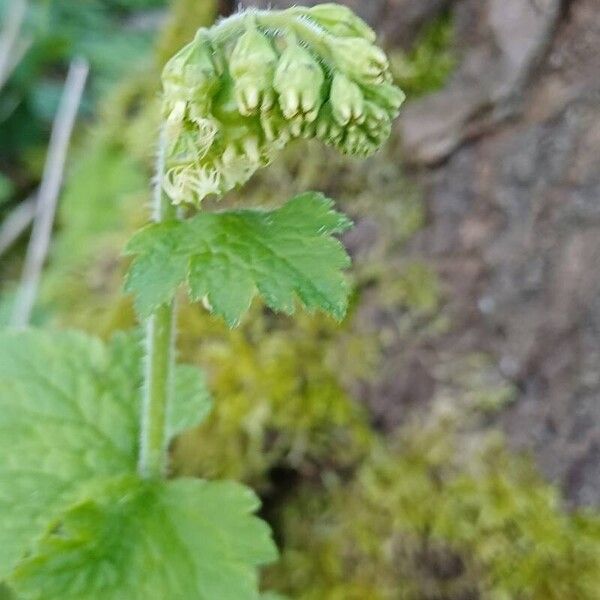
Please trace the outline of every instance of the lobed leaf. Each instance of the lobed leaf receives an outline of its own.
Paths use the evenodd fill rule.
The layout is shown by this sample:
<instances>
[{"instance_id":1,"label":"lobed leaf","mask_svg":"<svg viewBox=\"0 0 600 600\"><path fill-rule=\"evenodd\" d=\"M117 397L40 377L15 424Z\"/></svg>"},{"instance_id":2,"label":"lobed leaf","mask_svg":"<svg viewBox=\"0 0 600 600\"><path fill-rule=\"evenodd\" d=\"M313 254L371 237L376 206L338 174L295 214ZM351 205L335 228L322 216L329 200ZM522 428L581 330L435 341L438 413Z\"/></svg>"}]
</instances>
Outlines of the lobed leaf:
<instances>
[{"instance_id":1,"label":"lobed leaf","mask_svg":"<svg viewBox=\"0 0 600 600\"><path fill-rule=\"evenodd\" d=\"M192 300L204 300L211 312L222 316L231 327L236 326L256 295L260 294L271 309L290 314L294 312L296 296L308 310L321 309L339 319L344 317L347 307L349 288L342 271L349 266L350 260L341 243L333 237L351 227L350 219L332 209L333 202L321 194L310 192L295 197L282 207L273 211L245 210L216 213L201 213L191 219L150 225L133 237L126 250L135 256L126 281L126 289L134 294L137 308L142 316L148 316L161 305L171 300L180 284L186 282Z\"/></svg>"},{"instance_id":2,"label":"lobed leaf","mask_svg":"<svg viewBox=\"0 0 600 600\"><path fill-rule=\"evenodd\" d=\"M8 575L51 519L81 493L83 485L96 478L135 472L138 452L139 397L141 386L141 346L134 335L117 335L109 347L83 334L64 332L44 332L32 330L24 332L1 332L0 337L0 580ZM195 378L189 366L176 373L176 396L173 408L172 433L191 424L194 412L199 420L206 414L209 401L199 373Z\"/></svg>"},{"instance_id":3,"label":"lobed leaf","mask_svg":"<svg viewBox=\"0 0 600 600\"><path fill-rule=\"evenodd\" d=\"M11 583L30 600L123 600L175 600L182 599L213 600L260 600L256 567L276 559L276 551L267 525L253 515L260 503L251 490L235 483L183 479L172 481L144 481L134 476L103 481L95 487L91 497L73 505L53 523L32 553L18 568Z\"/></svg>"}]
</instances>

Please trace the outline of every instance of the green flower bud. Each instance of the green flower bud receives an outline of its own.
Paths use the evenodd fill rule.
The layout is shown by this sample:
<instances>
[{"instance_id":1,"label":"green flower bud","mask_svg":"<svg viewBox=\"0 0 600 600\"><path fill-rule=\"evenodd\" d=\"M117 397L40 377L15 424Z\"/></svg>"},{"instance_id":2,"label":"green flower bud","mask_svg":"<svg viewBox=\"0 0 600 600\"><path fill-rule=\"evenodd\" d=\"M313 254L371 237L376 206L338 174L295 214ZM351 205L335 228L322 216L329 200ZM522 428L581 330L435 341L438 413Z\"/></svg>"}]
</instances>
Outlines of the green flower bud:
<instances>
[{"instance_id":1,"label":"green flower bud","mask_svg":"<svg viewBox=\"0 0 600 600\"><path fill-rule=\"evenodd\" d=\"M255 12L235 16L210 30L200 30L194 41L176 54L166 66L163 75L166 146L166 168L164 189L174 203L197 203L210 194L219 196L247 181L256 170L270 163L291 139L315 137L347 154L367 157L379 148L391 132L391 123L405 97L393 84L385 55L370 42L375 38L373 32L348 9L330 4L307 9L295 8L287 11ZM277 50L283 46L280 57Z\"/></svg>"},{"instance_id":2,"label":"green flower bud","mask_svg":"<svg viewBox=\"0 0 600 600\"><path fill-rule=\"evenodd\" d=\"M365 129L371 132L374 132L389 120L389 115L387 111L375 103L370 101L366 101L365 106L365 113L366 117L365 122Z\"/></svg>"},{"instance_id":3,"label":"green flower bud","mask_svg":"<svg viewBox=\"0 0 600 600\"><path fill-rule=\"evenodd\" d=\"M333 109L330 101L324 105L317 121L315 136L326 144L334 147L343 153L349 155L366 157L375 153L389 136L391 132L391 121L386 110L369 101L364 104L364 113L365 119L360 122L352 121L344 126L340 125L333 115ZM376 125L371 128L371 124Z\"/></svg>"},{"instance_id":4,"label":"green flower bud","mask_svg":"<svg viewBox=\"0 0 600 600\"><path fill-rule=\"evenodd\" d=\"M273 105L274 97L272 86L275 70L279 57L268 37L262 33L252 24L238 40L230 57L229 66L231 75L235 82L235 94L240 113L244 115L254 114L258 109L267 110Z\"/></svg>"},{"instance_id":5,"label":"green flower bud","mask_svg":"<svg viewBox=\"0 0 600 600\"><path fill-rule=\"evenodd\" d=\"M194 40L180 51L165 65L162 76L165 105L169 106L181 100L193 103L203 111L209 111L212 98L219 85L219 75L213 59L215 53L205 30L200 29Z\"/></svg>"},{"instance_id":6,"label":"green flower bud","mask_svg":"<svg viewBox=\"0 0 600 600\"><path fill-rule=\"evenodd\" d=\"M338 72L334 75L330 92L330 99L333 116L340 125L344 126L353 121L360 123L364 121L364 100L363 95L358 85L351 81L344 75Z\"/></svg>"},{"instance_id":7,"label":"green flower bud","mask_svg":"<svg viewBox=\"0 0 600 600\"><path fill-rule=\"evenodd\" d=\"M327 102L323 107L318 117L316 131L316 137L328 145L335 145L344 137L344 128L337 121L334 117L331 102Z\"/></svg>"},{"instance_id":8,"label":"green flower bud","mask_svg":"<svg viewBox=\"0 0 600 600\"><path fill-rule=\"evenodd\" d=\"M273 143L280 142L283 144L287 143L291 138L291 135L289 131L289 123L282 114L278 106L276 106L271 110L261 114L260 123L266 143Z\"/></svg>"},{"instance_id":9,"label":"green flower bud","mask_svg":"<svg viewBox=\"0 0 600 600\"><path fill-rule=\"evenodd\" d=\"M165 100L175 102L179 100L186 101L187 91L184 82L184 78L185 64L192 52L193 42L184 47L169 60L163 68L162 77L163 91Z\"/></svg>"},{"instance_id":10,"label":"green flower bud","mask_svg":"<svg viewBox=\"0 0 600 600\"><path fill-rule=\"evenodd\" d=\"M304 139L311 139L316 137L317 121L309 122L305 121L302 125L299 138L300 137Z\"/></svg>"},{"instance_id":11,"label":"green flower bud","mask_svg":"<svg viewBox=\"0 0 600 600\"><path fill-rule=\"evenodd\" d=\"M315 120L323 100L321 93L325 79L322 67L318 61L309 51L298 44L294 39L288 38L288 46L281 56L275 74L274 87L279 96L279 104L285 119L291 119L297 116L301 116L303 120L311 122Z\"/></svg>"},{"instance_id":12,"label":"green flower bud","mask_svg":"<svg viewBox=\"0 0 600 600\"><path fill-rule=\"evenodd\" d=\"M187 103L183 100L176 100L171 103L170 109L167 113L166 109L165 128L168 139L175 139L181 132L184 126L187 109Z\"/></svg>"},{"instance_id":13,"label":"green flower bud","mask_svg":"<svg viewBox=\"0 0 600 600\"><path fill-rule=\"evenodd\" d=\"M386 110L391 118L395 118L406 97L403 91L395 85L386 82L378 85L366 85L362 88L366 98L373 101L376 105L380 106Z\"/></svg>"},{"instance_id":14,"label":"green flower bud","mask_svg":"<svg viewBox=\"0 0 600 600\"><path fill-rule=\"evenodd\" d=\"M371 155L377 151L389 136L391 132L391 122L387 120L381 123L379 129L373 132L368 130L364 126L354 125L348 127L343 138L335 145L342 153L354 156L361 156L365 157Z\"/></svg>"},{"instance_id":15,"label":"green flower bud","mask_svg":"<svg viewBox=\"0 0 600 600\"><path fill-rule=\"evenodd\" d=\"M328 42L332 59L339 70L343 72L350 78L361 83L368 83L377 84L384 83L389 77L389 62L384 52L379 48L363 38L336 38L330 37Z\"/></svg>"},{"instance_id":16,"label":"green flower bud","mask_svg":"<svg viewBox=\"0 0 600 600\"><path fill-rule=\"evenodd\" d=\"M344 153L351 155L355 155L360 144L364 142L364 134L356 126L352 125L346 130L346 134L341 147Z\"/></svg>"},{"instance_id":17,"label":"green flower bud","mask_svg":"<svg viewBox=\"0 0 600 600\"><path fill-rule=\"evenodd\" d=\"M308 9L298 9L334 35L344 37L361 37L372 43L376 40L376 34L371 28L348 7L332 3L328 3L318 5Z\"/></svg>"},{"instance_id":18,"label":"green flower bud","mask_svg":"<svg viewBox=\"0 0 600 600\"><path fill-rule=\"evenodd\" d=\"M197 137L194 131L187 127L182 127L181 131L179 131L175 137L168 138L168 143L169 165L175 166L188 164L197 160L199 156L199 152L197 142Z\"/></svg>"}]
</instances>

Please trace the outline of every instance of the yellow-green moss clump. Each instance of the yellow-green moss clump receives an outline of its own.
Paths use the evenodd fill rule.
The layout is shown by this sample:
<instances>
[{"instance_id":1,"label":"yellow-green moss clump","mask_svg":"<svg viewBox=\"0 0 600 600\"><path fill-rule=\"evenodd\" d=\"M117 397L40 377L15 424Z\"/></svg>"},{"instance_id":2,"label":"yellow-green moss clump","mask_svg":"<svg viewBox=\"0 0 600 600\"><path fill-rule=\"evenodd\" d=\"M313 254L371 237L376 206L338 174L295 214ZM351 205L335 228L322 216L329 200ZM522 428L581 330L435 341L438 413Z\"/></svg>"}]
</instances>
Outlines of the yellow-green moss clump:
<instances>
[{"instance_id":1,"label":"yellow-green moss clump","mask_svg":"<svg viewBox=\"0 0 600 600\"><path fill-rule=\"evenodd\" d=\"M412 50L408 52L397 51L391 55L391 65L392 71L398 83L411 99L441 89L453 72L457 64L457 54L454 45L454 23L450 14L444 14L425 28Z\"/></svg>"},{"instance_id":2,"label":"yellow-green moss clump","mask_svg":"<svg viewBox=\"0 0 600 600\"><path fill-rule=\"evenodd\" d=\"M373 361L368 341L324 318L301 317L298 323L266 315L257 307L243 327L230 332L192 307L182 307L180 321L182 360L200 363L206 370L216 406L212 414L201 427L182 436L174 448L175 468L181 473L217 477L231 477L244 480L264 490L271 468L287 468L309 477L324 467L343 469L351 467L367 453L374 437L364 410L351 399L342 386L340 374L359 376L366 373Z\"/></svg>"},{"instance_id":3,"label":"yellow-green moss clump","mask_svg":"<svg viewBox=\"0 0 600 600\"><path fill-rule=\"evenodd\" d=\"M305 484L294 495L294 499L282 507L275 521L284 550L282 560L271 571L268 581L294 598L302 600L412 600L433 599L462 600L473 598L492 600L593 600L600 588L600 518L580 513L568 514L561 505L557 489L542 482L527 460L511 456L496 435L473 443L473 449L465 450L465 441L447 423L427 426L416 424L398 432L395 448L377 447L349 481L336 477L324 478L320 485Z\"/></svg>"}]
</instances>

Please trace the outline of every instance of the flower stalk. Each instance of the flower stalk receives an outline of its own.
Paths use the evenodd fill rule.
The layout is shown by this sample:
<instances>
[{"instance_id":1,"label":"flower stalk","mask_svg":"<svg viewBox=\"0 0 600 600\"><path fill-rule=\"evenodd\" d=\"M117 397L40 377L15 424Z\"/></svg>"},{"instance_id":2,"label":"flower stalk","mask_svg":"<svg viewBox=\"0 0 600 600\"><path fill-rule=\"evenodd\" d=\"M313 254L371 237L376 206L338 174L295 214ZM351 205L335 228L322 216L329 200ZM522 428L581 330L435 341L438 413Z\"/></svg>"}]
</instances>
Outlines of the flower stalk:
<instances>
[{"instance_id":1,"label":"flower stalk","mask_svg":"<svg viewBox=\"0 0 600 600\"><path fill-rule=\"evenodd\" d=\"M175 301L171 301L157 309L146 322L145 340L146 350L141 426L140 452L138 469L141 476L145 478L163 478L167 468L167 416L173 390L173 384L175 333L174 321L175 317ZM164 130L160 134L153 197L153 221L162 222L174 219L177 211L163 193L163 182L165 170L166 136Z\"/></svg>"}]
</instances>

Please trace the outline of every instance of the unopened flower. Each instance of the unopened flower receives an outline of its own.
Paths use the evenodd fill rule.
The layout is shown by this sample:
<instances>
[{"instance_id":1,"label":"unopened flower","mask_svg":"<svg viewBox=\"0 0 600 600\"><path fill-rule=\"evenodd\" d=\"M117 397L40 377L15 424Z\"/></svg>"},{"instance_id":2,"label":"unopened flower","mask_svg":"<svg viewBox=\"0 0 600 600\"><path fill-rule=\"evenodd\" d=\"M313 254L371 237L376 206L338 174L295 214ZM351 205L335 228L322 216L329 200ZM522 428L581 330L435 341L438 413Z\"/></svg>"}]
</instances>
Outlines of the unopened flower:
<instances>
[{"instance_id":1,"label":"unopened flower","mask_svg":"<svg viewBox=\"0 0 600 600\"><path fill-rule=\"evenodd\" d=\"M218 87L220 75L213 59L214 50L206 34L206 30L200 29L194 40L173 57L165 66L162 77L163 81L164 97L168 108L178 101L183 101L195 104L201 111L205 112L209 110L212 97Z\"/></svg>"},{"instance_id":2,"label":"unopened flower","mask_svg":"<svg viewBox=\"0 0 600 600\"><path fill-rule=\"evenodd\" d=\"M356 37L348 37L334 38L330 36L328 42L335 66L353 80L363 83L370 83L379 84L385 82L389 77L389 62L384 52L364 38Z\"/></svg>"},{"instance_id":3,"label":"unopened flower","mask_svg":"<svg viewBox=\"0 0 600 600\"><path fill-rule=\"evenodd\" d=\"M235 83L235 92L238 105L241 114L246 115L254 114L258 109L267 110L274 104L273 82L276 65L279 57L274 48L270 39L251 24L242 36L237 41L229 61L229 67L231 75Z\"/></svg>"},{"instance_id":4,"label":"unopened flower","mask_svg":"<svg viewBox=\"0 0 600 600\"><path fill-rule=\"evenodd\" d=\"M364 97L358 85L352 81L342 73L337 72L333 78L330 93L330 99L333 116L340 125L344 126L353 121L360 122L364 121Z\"/></svg>"},{"instance_id":5,"label":"unopened flower","mask_svg":"<svg viewBox=\"0 0 600 600\"><path fill-rule=\"evenodd\" d=\"M279 96L279 103L284 116L287 120L300 115L305 120L311 122L315 120L323 100L321 93L325 79L322 66L309 50L303 47L290 35L287 47L281 56L275 74L274 87Z\"/></svg>"},{"instance_id":6,"label":"unopened flower","mask_svg":"<svg viewBox=\"0 0 600 600\"><path fill-rule=\"evenodd\" d=\"M371 42L376 41L376 35L374 31L348 7L342 5L331 3L317 5L308 9L298 9L330 32L336 36L347 37L362 37Z\"/></svg>"},{"instance_id":7,"label":"unopened flower","mask_svg":"<svg viewBox=\"0 0 600 600\"><path fill-rule=\"evenodd\" d=\"M363 86L363 91L366 97L377 105L385 109L392 118L395 118L406 97L400 88L388 82L384 82L376 85L371 84Z\"/></svg>"}]
</instances>

